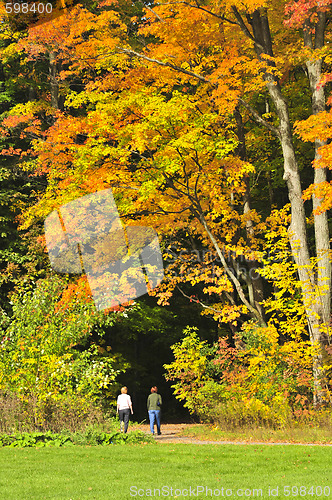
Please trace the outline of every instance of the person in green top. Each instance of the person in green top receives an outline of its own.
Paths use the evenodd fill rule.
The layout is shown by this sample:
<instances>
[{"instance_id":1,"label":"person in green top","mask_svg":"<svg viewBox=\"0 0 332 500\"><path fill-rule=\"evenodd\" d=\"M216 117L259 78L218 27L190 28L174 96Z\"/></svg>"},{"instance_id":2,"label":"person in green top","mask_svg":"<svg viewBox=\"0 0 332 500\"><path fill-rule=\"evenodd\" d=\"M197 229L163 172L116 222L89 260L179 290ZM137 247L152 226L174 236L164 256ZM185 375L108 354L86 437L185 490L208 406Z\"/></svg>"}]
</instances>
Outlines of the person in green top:
<instances>
[{"instance_id":1,"label":"person in green top","mask_svg":"<svg viewBox=\"0 0 332 500\"><path fill-rule=\"evenodd\" d=\"M161 423L160 417L162 401L161 395L157 393L158 390L156 386L151 387L151 393L148 397L147 402L147 408L149 416L151 434L154 434L154 425L156 421L157 433L159 435L161 434L160 427L160 421Z\"/></svg>"}]
</instances>

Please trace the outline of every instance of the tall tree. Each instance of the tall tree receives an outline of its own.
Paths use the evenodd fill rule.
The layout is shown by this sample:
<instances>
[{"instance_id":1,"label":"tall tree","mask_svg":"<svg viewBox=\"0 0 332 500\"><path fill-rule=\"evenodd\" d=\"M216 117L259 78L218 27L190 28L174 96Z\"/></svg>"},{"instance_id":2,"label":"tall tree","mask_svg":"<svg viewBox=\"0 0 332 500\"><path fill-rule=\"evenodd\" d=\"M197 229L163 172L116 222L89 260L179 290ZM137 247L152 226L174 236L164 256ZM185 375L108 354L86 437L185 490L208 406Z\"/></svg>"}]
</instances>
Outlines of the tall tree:
<instances>
[{"instance_id":1,"label":"tall tree","mask_svg":"<svg viewBox=\"0 0 332 500\"><path fill-rule=\"evenodd\" d=\"M56 105L51 81L49 90L54 124L39 129L40 135L34 144L38 172L46 172L49 180L48 191L31 214L44 216L55 207L80 195L105 187L113 187L122 215L132 224L153 224L177 244L178 254L172 270L177 272L161 289L165 301L177 287L186 296L187 288L180 287L181 283L202 284L201 290L212 300L197 300L218 319L235 324L240 315L250 316L262 324L266 321L260 301L263 288L254 281L256 270L250 263L241 268L239 255L259 261L264 238L266 211L259 215L249 203L255 168L245 159L244 140L250 150L250 130L241 125L242 115L253 120L266 131L260 135L267 144L279 142L275 149L283 165L283 174L291 209L291 218L288 234L311 341L321 347L314 359L315 391L316 403L323 402L325 386L323 371L324 348L329 339L330 297L329 291L331 278L328 217L318 191L313 188L315 246L309 246L308 229L301 183L310 177L307 164L303 178L294 141L293 120L299 118L292 105L286 78L304 65L309 80L304 90L311 98L313 116L321 114L325 105L324 88L319 85L324 58L329 51L327 25L330 1L291 2L285 11L286 3L275 0L203 1L165 1L147 5L145 16L130 20L140 26L127 36L128 27L119 11L106 3L99 13L77 7L48 26L32 29L21 46L35 61L44 54L53 54L52 64L61 63L58 92L65 97L63 110ZM213 250L214 255L194 262L192 253L185 252L189 241L195 251ZM19 114L27 116L28 108L11 110L7 126L17 126ZM312 175L314 187L326 182L325 168L315 168ZM317 167L324 147L323 139L317 134L314 153ZM260 106L260 94L265 94L266 110ZM31 123L35 115L30 115L29 130L36 125Z\"/></svg>"},{"instance_id":2,"label":"tall tree","mask_svg":"<svg viewBox=\"0 0 332 500\"><path fill-rule=\"evenodd\" d=\"M223 76L223 83L215 82L213 73L200 65L190 64L190 56L185 55L191 71L185 70L179 49L180 44L178 38L174 44L164 25L170 25L174 28L189 10L194 13L198 11L219 20L219 32L224 43L224 50L230 52L235 43L236 28L242 32L246 40L243 53L250 61L254 61L252 50L253 47L260 74L276 111L278 122L275 126L263 119L253 107L243 99L243 94L238 96L239 101L251 114L255 120L277 136L281 145L284 164L284 173L283 177L287 184L289 200L291 205L291 223L289 227L289 237L293 257L296 263L308 322L308 327L311 341L320 345L321 350L314 360L315 387L316 403L322 403L325 389L322 385L324 347L329 339L330 295L331 269L328 223L327 213L319 210L321 199L314 194L313 199L315 238L316 242L315 265L313 265L309 252L306 216L303 202L300 172L293 141L293 133L289 105L283 93L280 78L285 67L285 58L287 51L280 43L280 38L286 37L289 33L279 34L283 27L279 22L281 10L284 6L283 2L249 1L238 4L232 1L218 2L158 2L158 17L149 29L155 34L160 34L163 40L159 47L159 57L165 46L169 52L171 46L173 51L171 60L164 52L162 58L146 53L135 55L182 73L188 72L198 80L208 82L216 88L218 97L222 86L227 79L218 66L219 77ZM324 87L320 86L324 39L328 10L331 2L327 0L323 3L312 1L290 4L287 11L293 12L288 24L301 24L303 54L302 59L306 65L312 96L312 112L316 114L325 108ZM316 168L314 181L315 185L326 181L325 168ZM324 144L318 138L315 142L315 159L319 159L319 148ZM293 41L299 44L301 39L297 36ZM230 74L237 73L235 67ZM127 53L134 54L130 49ZM174 63L174 57L179 60ZM231 91L230 85L226 90ZM238 53L242 53L239 46Z\"/></svg>"}]
</instances>

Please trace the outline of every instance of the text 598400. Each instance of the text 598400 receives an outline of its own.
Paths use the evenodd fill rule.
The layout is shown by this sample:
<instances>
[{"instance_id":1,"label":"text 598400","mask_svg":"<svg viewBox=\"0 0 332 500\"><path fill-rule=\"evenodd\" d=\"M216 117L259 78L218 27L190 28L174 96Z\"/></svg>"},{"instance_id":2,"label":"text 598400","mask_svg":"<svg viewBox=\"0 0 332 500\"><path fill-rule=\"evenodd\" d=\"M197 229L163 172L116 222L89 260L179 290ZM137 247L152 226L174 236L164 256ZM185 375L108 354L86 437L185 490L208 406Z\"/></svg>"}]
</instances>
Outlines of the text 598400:
<instances>
[{"instance_id":1,"label":"text 598400","mask_svg":"<svg viewBox=\"0 0 332 500\"><path fill-rule=\"evenodd\" d=\"M47 3L45 4L41 2L37 2L21 3L16 2L14 3L5 3L5 9L8 14L26 14L30 13L43 14L51 14L53 9L52 3Z\"/></svg>"}]
</instances>

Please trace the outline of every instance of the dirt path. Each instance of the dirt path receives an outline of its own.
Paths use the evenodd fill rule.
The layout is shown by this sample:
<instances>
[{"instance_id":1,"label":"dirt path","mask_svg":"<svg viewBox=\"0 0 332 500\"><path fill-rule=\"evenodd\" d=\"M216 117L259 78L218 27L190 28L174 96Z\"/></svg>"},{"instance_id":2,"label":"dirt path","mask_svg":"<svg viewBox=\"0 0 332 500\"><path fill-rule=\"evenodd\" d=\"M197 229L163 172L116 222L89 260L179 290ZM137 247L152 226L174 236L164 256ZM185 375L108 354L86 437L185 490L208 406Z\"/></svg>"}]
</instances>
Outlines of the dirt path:
<instances>
[{"instance_id":1,"label":"dirt path","mask_svg":"<svg viewBox=\"0 0 332 500\"><path fill-rule=\"evenodd\" d=\"M190 437L181 436L180 434L183 429L188 427L198 425L196 424L162 424L161 428L162 434L159 436L154 434L154 439L159 443L177 443L198 444L202 445L206 444L221 445L229 444L238 445L295 445L318 446L332 446L332 443L305 443L283 442L264 442L242 441L223 441L201 440ZM147 433L150 433L149 425L145 424L132 427L133 430L139 429Z\"/></svg>"},{"instance_id":2,"label":"dirt path","mask_svg":"<svg viewBox=\"0 0 332 500\"><path fill-rule=\"evenodd\" d=\"M162 433L160 436L154 435L155 441L162 443L190 443L203 444L203 442L190 437L185 437L179 435L183 429L191 425L192 424L162 424L161 429ZM135 427L147 433L150 433L149 424L141 425Z\"/></svg>"}]
</instances>

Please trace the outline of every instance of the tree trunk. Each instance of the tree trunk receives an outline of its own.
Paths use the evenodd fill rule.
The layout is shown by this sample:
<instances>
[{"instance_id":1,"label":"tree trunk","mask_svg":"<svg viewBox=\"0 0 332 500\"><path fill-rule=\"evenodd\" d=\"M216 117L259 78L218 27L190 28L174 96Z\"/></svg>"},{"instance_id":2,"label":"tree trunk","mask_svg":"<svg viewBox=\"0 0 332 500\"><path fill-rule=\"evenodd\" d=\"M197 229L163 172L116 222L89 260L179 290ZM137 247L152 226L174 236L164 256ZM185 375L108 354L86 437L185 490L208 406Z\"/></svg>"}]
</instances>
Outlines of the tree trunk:
<instances>
[{"instance_id":1,"label":"tree trunk","mask_svg":"<svg viewBox=\"0 0 332 500\"><path fill-rule=\"evenodd\" d=\"M59 88L57 78L57 65L56 56L54 52L50 52L49 55L49 66L50 84L51 100L51 104L54 108L59 109L60 109L59 100Z\"/></svg>"},{"instance_id":2,"label":"tree trunk","mask_svg":"<svg viewBox=\"0 0 332 500\"><path fill-rule=\"evenodd\" d=\"M325 336L322 332L322 326L326 317L322 312L321 301L317 299L317 285L311 265L307 237L306 219L302 197L300 174L292 141L292 133L287 103L282 94L279 82L273 71L274 64L272 59L264 60L264 54L273 57L272 42L267 13L257 10L247 18L252 26L255 43L255 49L258 57L265 65L263 77L279 118L279 132L284 161L284 173L283 177L287 184L289 198L291 206L291 223L289 229L289 238L293 256L297 265L304 305L307 317L310 339L312 343L318 343L321 350L314 358L313 363L314 389L314 404L321 404L324 400L325 393L322 382L324 376L323 369L323 349L325 342ZM330 269L329 265L323 269L323 265L326 266L326 257L330 254L325 253L327 232L327 228L324 221L324 216L316 216L315 223L316 244L320 251L320 284L324 280ZM322 97L314 92L316 106ZM318 178L323 175L316 168ZM325 304L327 310L327 300L325 296ZM322 236L320 232L326 232ZM317 74L317 70L312 72ZM314 200L314 205L318 202Z\"/></svg>"},{"instance_id":3,"label":"tree trunk","mask_svg":"<svg viewBox=\"0 0 332 500\"><path fill-rule=\"evenodd\" d=\"M255 270L260 266L257 260L253 259L248 261L248 271L247 282L249 290L249 301L259 312L265 322L264 308L261 304L264 298L264 292L262 276ZM234 114L237 125L237 134L239 142L237 152L242 161L247 161L244 127L241 114L236 107ZM245 214L249 214L251 210L250 199L250 180L248 176L245 178L246 190L244 197L243 212ZM246 231L248 246L250 246L251 242L254 238L254 224L249 216L246 222Z\"/></svg>"},{"instance_id":4,"label":"tree trunk","mask_svg":"<svg viewBox=\"0 0 332 500\"><path fill-rule=\"evenodd\" d=\"M330 321L331 305L331 272L330 249L328 219L326 211L320 214L314 213L321 206L321 200L314 193L313 196L314 223L317 263L317 286L322 317L323 321L326 325L326 338L328 335L328 326ZM306 64L312 95L312 113L315 115L325 110L325 98L324 87L319 85L321 79L322 63L322 59L307 60ZM318 21L313 32L313 28L308 21L306 21L303 32L305 46L311 49L321 49L324 44L324 37L326 21L326 12L318 12ZM315 168L314 175L314 184L317 185L327 181L326 168ZM319 161L320 157L318 150L326 143L317 139L315 142L315 161ZM315 36L314 42L313 35Z\"/></svg>"}]
</instances>

